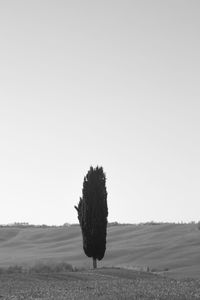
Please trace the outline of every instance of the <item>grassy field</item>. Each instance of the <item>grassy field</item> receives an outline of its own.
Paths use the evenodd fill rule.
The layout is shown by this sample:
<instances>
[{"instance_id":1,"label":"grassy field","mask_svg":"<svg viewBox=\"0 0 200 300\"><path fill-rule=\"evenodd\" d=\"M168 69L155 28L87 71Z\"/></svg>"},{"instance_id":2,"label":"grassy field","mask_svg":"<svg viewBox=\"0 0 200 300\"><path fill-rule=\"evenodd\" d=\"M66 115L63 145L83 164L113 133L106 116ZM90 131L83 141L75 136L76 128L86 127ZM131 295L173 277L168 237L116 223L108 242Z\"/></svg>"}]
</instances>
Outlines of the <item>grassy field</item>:
<instances>
[{"instance_id":1,"label":"grassy field","mask_svg":"<svg viewBox=\"0 0 200 300\"><path fill-rule=\"evenodd\" d=\"M131 269L145 270L148 268L153 271L173 277L178 279L187 277L200 278L200 261L199 257L200 249L200 232L195 224L182 225L165 224L161 225L124 225L108 227L107 249L105 257L103 261L98 263L100 267L107 266L123 267ZM88 269L91 265L91 261L84 254L82 248L82 240L79 226L70 226L72 227L50 228L27 228L23 229L15 228L0 228L0 267L7 267L11 265L16 265L31 266L37 263L43 262L50 263L66 262L74 266L81 267Z\"/></svg>"}]
</instances>

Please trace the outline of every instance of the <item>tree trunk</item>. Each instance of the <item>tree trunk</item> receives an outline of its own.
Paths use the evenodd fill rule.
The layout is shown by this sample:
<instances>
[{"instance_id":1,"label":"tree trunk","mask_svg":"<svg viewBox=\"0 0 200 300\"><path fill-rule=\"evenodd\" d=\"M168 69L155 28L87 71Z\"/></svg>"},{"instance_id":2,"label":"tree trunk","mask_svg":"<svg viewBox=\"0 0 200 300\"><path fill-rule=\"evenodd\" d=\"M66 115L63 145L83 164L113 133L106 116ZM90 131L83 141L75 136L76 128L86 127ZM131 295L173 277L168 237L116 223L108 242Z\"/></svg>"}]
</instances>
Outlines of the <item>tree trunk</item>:
<instances>
[{"instance_id":1,"label":"tree trunk","mask_svg":"<svg viewBox=\"0 0 200 300\"><path fill-rule=\"evenodd\" d=\"M93 258L93 269L96 269L97 267L97 262L96 258Z\"/></svg>"}]
</instances>

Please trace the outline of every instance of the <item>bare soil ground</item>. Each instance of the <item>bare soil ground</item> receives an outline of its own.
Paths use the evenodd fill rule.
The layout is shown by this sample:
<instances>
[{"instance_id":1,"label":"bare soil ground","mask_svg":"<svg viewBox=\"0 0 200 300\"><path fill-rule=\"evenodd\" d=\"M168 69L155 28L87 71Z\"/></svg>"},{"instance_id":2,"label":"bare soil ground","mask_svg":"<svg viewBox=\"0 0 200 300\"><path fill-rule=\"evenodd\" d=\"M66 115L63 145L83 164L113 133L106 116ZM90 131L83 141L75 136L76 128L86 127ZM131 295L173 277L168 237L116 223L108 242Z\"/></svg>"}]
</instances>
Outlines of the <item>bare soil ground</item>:
<instances>
[{"instance_id":1,"label":"bare soil ground","mask_svg":"<svg viewBox=\"0 0 200 300\"><path fill-rule=\"evenodd\" d=\"M139 300L143 299L162 300L166 299L173 300L185 300L200 299L200 280L189 279L177 280L164 277L151 273L120 269L108 268L102 268L104 269L59 273L43 273L35 274L27 273L21 274L0 274L0 299L24 300L35 299L52 299L56 300L73 299L135 299Z\"/></svg>"}]
</instances>

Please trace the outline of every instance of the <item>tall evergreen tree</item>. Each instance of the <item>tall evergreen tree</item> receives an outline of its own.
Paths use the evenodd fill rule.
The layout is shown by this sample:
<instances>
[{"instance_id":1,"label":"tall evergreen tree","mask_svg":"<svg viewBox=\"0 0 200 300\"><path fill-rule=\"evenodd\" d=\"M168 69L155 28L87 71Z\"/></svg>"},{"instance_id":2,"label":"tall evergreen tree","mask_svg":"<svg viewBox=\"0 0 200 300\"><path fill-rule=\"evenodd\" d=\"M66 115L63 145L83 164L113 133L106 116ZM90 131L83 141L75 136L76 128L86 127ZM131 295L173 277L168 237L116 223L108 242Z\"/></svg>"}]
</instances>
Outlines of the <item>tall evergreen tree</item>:
<instances>
[{"instance_id":1,"label":"tall evergreen tree","mask_svg":"<svg viewBox=\"0 0 200 300\"><path fill-rule=\"evenodd\" d=\"M107 223L108 210L107 203L106 177L102 167L97 167L95 168L91 167L84 179L82 191L82 196L79 202L78 207L75 207L78 213L78 217L82 232L83 242L83 248L85 253L88 257L92 257L93 261L93 268L97 268L97 260L103 259L105 253L106 247Z\"/></svg>"}]
</instances>

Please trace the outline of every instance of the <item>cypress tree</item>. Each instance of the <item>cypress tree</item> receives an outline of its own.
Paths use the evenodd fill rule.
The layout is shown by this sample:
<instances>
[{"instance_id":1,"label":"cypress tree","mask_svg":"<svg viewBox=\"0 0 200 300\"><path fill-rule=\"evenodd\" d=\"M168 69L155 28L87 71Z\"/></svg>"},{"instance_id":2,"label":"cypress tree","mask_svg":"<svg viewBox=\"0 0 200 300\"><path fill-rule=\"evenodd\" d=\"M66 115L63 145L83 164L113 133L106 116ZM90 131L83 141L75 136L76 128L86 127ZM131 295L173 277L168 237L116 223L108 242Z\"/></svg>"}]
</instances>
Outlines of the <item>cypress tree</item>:
<instances>
[{"instance_id":1,"label":"cypress tree","mask_svg":"<svg viewBox=\"0 0 200 300\"><path fill-rule=\"evenodd\" d=\"M107 222L108 211L107 202L106 177L102 167L97 167L95 168L91 167L84 179L82 191L82 196L79 202L78 207L75 207L78 213L78 217L82 232L83 242L83 248L85 253L88 257L92 257L93 261L93 268L97 268L97 260L102 260L104 256L106 248Z\"/></svg>"}]
</instances>

